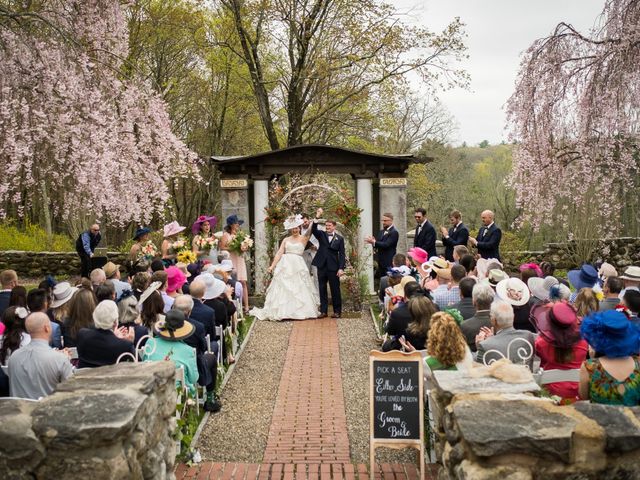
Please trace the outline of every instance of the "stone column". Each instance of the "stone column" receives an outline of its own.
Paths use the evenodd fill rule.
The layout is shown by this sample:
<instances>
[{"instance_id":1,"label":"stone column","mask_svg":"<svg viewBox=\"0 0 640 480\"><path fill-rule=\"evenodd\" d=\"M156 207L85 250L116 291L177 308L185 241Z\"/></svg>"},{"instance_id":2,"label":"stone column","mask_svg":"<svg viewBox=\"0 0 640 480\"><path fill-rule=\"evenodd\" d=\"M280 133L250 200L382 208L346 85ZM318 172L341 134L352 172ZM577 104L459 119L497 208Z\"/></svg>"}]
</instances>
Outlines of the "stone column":
<instances>
[{"instance_id":1,"label":"stone column","mask_svg":"<svg viewBox=\"0 0 640 480\"><path fill-rule=\"evenodd\" d=\"M255 278L254 292L260 295L264 293L264 283L269 258L267 248L266 230L264 221L265 213L265 208L268 207L269 183L267 179L255 179L253 183L254 192L254 213L255 225L254 252L255 258L254 262Z\"/></svg>"},{"instance_id":2,"label":"stone column","mask_svg":"<svg viewBox=\"0 0 640 480\"><path fill-rule=\"evenodd\" d=\"M237 214L240 219L244 220L244 224L240 228L253 235L249 224L250 220L248 185L248 177L246 176L230 176L222 178L220 183L221 189L221 201L222 217L220 220L220 226L216 228L216 232L224 227L227 217L233 214ZM251 286L251 264L249 256L247 254L245 258L247 265L248 282Z\"/></svg>"},{"instance_id":3,"label":"stone column","mask_svg":"<svg viewBox=\"0 0 640 480\"><path fill-rule=\"evenodd\" d=\"M397 253L407 253L407 179L404 177L392 177L380 175L379 194L380 216L387 212L393 214L394 218L394 225L399 233L399 239L397 249Z\"/></svg>"},{"instance_id":4,"label":"stone column","mask_svg":"<svg viewBox=\"0 0 640 480\"><path fill-rule=\"evenodd\" d=\"M357 206L362 209L360 227L358 238L359 245L357 245L358 250L364 261L364 273L367 277L370 293L374 294L373 250L371 245L364 241L365 237L374 234L373 227L372 216L373 212L371 179L367 178L356 178L356 194Z\"/></svg>"}]
</instances>

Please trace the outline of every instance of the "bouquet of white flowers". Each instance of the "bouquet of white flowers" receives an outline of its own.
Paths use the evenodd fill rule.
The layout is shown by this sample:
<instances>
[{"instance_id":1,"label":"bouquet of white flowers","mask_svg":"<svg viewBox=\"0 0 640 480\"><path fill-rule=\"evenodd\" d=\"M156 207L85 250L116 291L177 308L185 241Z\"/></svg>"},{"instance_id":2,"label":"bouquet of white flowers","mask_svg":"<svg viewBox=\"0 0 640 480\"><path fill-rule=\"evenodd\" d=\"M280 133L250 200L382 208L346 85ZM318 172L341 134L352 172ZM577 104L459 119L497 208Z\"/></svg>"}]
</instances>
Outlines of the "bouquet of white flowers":
<instances>
[{"instance_id":1,"label":"bouquet of white flowers","mask_svg":"<svg viewBox=\"0 0 640 480\"><path fill-rule=\"evenodd\" d=\"M241 255L252 248L253 244L253 241L250 236L240 229L228 246L229 250L239 255Z\"/></svg>"},{"instance_id":2,"label":"bouquet of white flowers","mask_svg":"<svg viewBox=\"0 0 640 480\"><path fill-rule=\"evenodd\" d=\"M215 237L198 237L195 242L196 245L199 250L209 252L212 250L218 249L217 248L219 240Z\"/></svg>"}]
</instances>

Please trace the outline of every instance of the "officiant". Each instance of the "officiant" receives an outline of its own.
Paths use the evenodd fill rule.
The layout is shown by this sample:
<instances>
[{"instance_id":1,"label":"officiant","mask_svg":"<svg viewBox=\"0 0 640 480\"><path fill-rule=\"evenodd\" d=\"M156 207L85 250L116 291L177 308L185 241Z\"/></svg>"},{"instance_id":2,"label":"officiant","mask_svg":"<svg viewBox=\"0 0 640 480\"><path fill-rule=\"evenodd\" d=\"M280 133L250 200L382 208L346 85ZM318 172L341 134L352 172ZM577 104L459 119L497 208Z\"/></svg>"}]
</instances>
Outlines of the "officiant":
<instances>
[{"instance_id":1,"label":"officiant","mask_svg":"<svg viewBox=\"0 0 640 480\"><path fill-rule=\"evenodd\" d=\"M382 224L382 228L375 237L371 235L364 240L372 245L375 251L378 266L377 273L378 279L386 275L387 271L392 265L393 258L396 254L396 250L399 238L399 233L393 224L394 216L390 213L384 213L381 220Z\"/></svg>"}]
</instances>

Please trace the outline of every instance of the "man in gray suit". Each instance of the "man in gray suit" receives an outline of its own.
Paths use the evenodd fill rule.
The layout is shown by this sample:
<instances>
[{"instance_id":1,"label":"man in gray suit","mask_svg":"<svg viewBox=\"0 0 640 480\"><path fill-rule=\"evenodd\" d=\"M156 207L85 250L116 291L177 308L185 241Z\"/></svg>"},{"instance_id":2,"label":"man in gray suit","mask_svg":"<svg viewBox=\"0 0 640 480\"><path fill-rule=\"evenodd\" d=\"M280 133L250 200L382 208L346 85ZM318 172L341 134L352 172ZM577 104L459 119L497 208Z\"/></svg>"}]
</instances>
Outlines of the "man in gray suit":
<instances>
[{"instance_id":1,"label":"man in gray suit","mask_svg":"<svg viewBox=\"0 0 640 480\"><path fill-rule=\"evenodd\" d=\"M474 278L466 277L459 282L460 296L460 301L452 306L461 313L463 320L469 319L475 315L476 309L473 303L472 293L476 282ZM474 343L475 341L475 334L474 336Z\"/></svg>"},{"instance_id":2,"label":"man in gray suit","mask_svg":"<svg viewBox=\"0 0 640 480\"><path fill-rule=\"evenodd\" d=\"M517 330L513 328L514 314L512 306L508 303L497 299L492 303L490 311L490 319L493 329L482 328L476 339L477 349L477 362L487 364L493 359L498 360L504 357L508 358L514 363L526 364L531 370L533 366L535 336L532 332L525 330Z\"/></svg>"},{"instance_id":3,"label":"man in gray suit","mask_svg":"<svg viewBox=\"0 0 640 480\"><path fill-rule=\"evenodd\" d=\"M618 277L608 277L604 284L603 291L605 298L599 302L599 311L613 310L617 305L621 303L619 296L621 291L624 289L624 283L622 279Z\"/></svg>"},{"instance_id":4,"label":"man in gray suit","mask_svg":"<svg viewBox=\"0 0 640 480\"><path fill-rule=\"evenodd\" d=\"M490 317L490 308L495 296L495 292L489 284L483 283L477 283L473 286L472 293L472 302L475 309L475 315L468 319L463 321L460 327L469 347L473 353L476 351L476 337L483 327L487 328L491 326Z\"/></svg>"}]
</instances>

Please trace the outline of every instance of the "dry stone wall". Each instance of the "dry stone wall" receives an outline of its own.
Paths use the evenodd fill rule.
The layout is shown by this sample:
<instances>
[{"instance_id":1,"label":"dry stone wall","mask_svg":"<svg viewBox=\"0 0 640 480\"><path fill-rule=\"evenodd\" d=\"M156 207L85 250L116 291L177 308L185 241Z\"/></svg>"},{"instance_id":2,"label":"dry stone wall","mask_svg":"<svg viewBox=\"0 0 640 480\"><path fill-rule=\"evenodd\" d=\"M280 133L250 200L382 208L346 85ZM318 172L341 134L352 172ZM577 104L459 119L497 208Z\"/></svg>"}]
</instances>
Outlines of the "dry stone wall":
<instances>
[{"instance_id":1,"label":"dry stone wall","mask_svg":"<svg viewBox=\"0 0 640 480\"><path fill-rule=\"evenodd\" d=\"M75 276L80 274L80 260L76 252L39 252L17 251L8 250L10 251L0 251L0 271L6 269L14 269L20 277L40 278L50 274L56 276ZM119 252L108 252L108 259L118 264L123 264L127 256Z\"/></svg>"},{"instance_id":2,"label":"dry stone wall","mask_svg":"<svg viewBox=\"0 0 640 480\"><path fill-rule=\"evenodd\" d=\"M175 429L175 407L176 403L175 368L172 362L152 362L148 363L129 363L93 369L83 369L61 384L54 394L38 402L13 399L0 399L0 478L8 480L25 478L67 480L80 478L94 480L146 479L174 479L173 469L176 452L176 443L172 436Z\"/></svg>"}]
</instances>

